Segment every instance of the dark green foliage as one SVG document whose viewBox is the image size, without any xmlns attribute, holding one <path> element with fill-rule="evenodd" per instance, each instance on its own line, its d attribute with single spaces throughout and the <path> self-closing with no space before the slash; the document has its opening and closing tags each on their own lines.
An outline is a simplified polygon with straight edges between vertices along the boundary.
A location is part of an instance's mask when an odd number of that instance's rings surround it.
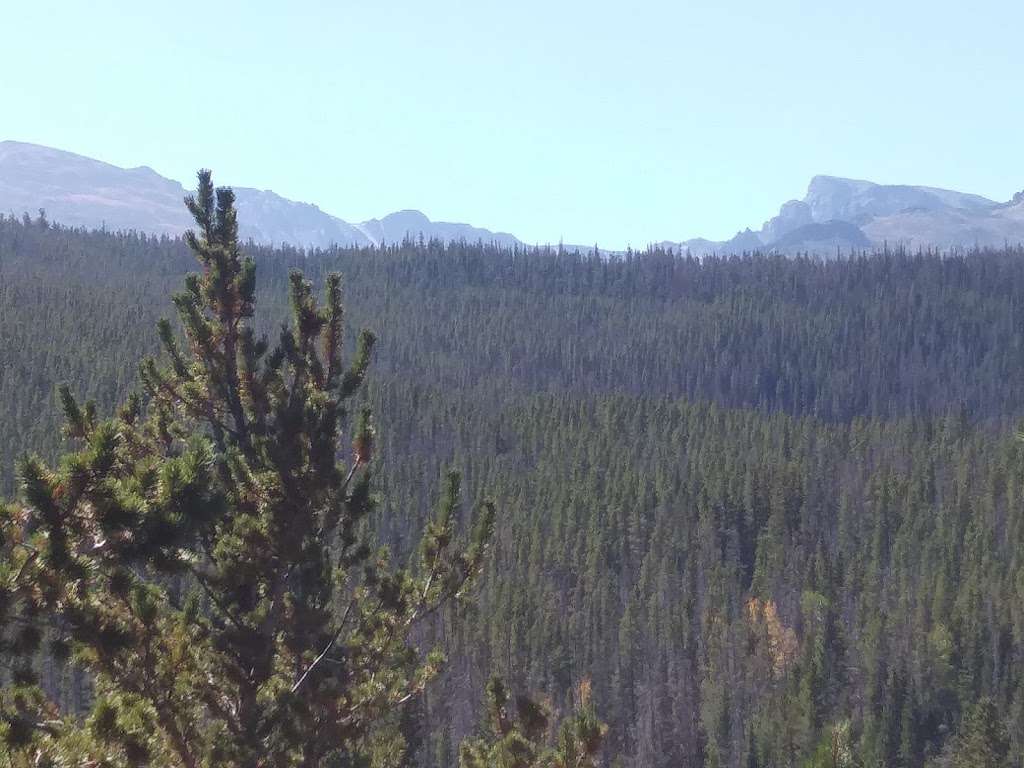
<svg viewBox="0 0 1024 768">
<path fill-rule="evenodd" d="M 496 398 L 535 391 L 613 392 L 713 400 L 721 405 L 763 408 L 833 420 L 962 412 L 969 418 L 996 419 L 1023 414 L 1024 382 L 1015 374 L 1024 364 L 1024 306 L 1017 299 L 1024 290 L 1024 251 L 1016 250 L 948 257 L 891 253 L 832 262 L 762 256 L 697 261 L 655 251 L 611 261 L 596 256 L 532 251 L 511 252 L 475 244 L 406 243 L 380 250 L 337 249 L 313 252 L 247 247 L 257 264 L 262 308 L 255 331 L 273 335 L 288 315 L 289 270 L 298 267 L 318 286 L 331 271 L 344 273 L 354 327 L 373 327 L 383 339 L 374 375 L 432 382 L 438 388 Z M 11 468 L 19 450 L 30 448 L 55 456 L 59 431 L 52 402 L 55 381 L 73 381 L 76 391 L 108 413 L 132 389 L 138 360 L 156 349 L 151 327 L 168 309 L 167 297 L 193 263 L 182 240 L 38 228 L 5 216 L 0 223 L 0 401 L 5 432 L 16 437 L 0 444 L 1 490 L 12 492 Z"/>
<path fill-rule="evenodd" d="M 1024 618 L 1020 597 L 1024 592 L 1024 450 L 1014 431 L 1024 403 L 1024 254 L 1018 249 L 944 257 L 890 252 L 835 262 L 755 256 L 699 262 L 657 251 L 610 261 L 585 255 L 503 250 L 471 244 L 406 243 L 380 251 L 343 249 L 311 253 L 254 248 L 261 301 L 251 345 L 287 318 L 289 290 L 303 307 L 309 295 L 288 277 L 296 265 L 328 295 L 339 288 L 326 275 L 340 269 L 353 310 L 343 328 L 322 327 L 356 345 L 351 328 L 368 324 L 380 333 L 372 378 L 351 401 L 350 434 L 361 434 L 383 471 L 359 492 L 382 500 L 364 519 L 399 561 L 431 553 L 420 535 L 431 525 L 434 481 L 456 467 L 469 497 L 492 489 L 502 512 L 470 622 L 445 609 L 426 617 L 413 635 L 418 647 L 442 646 L 450 662 L 415 714 L 388 721 L 386 731 L 418 745 L 407 765 L 454 768 L 462 739 L 477 735 L 483 682 L 497 672 L 517 690 L 542 692 L 552 712 L 572 712 L 577 683 L 589 677 L 608 728 L 600 760 L 624 768 L 827 766 L 941 768 L 951 764 L 976 701 L 991 697 L 1008 740 L 1005 764 L 1017 768 L 1024 757 Z M 4 461 L 31 447 L 49 460 L 60 452 L 53 390 L 64 379 L 105 414 L 126 397 L 136 360 L 156 350 L 150 329 L 188 265 L 181 241 L 27 227 L 6 219 L 0 225 L 0 352 L 7 367 L 0 379 L 0 433 L 13 434 Z M 37 665 L 43 688 L 65 702 L 91 702 L 72 665 Z M 364 394 L 380 421 L 373 435 L 357 426 Z M 457 508 L 440 516 L 459 528 L 472 522 Z M 133 600 L 132 580 L 118 574 L 112 582 Z M 175 339 L 182 329 L 172 324 L 160 334 Z"/>
<path fill-rule="evenodd" d="M 984 697 L 972 706 L 960 726 L 960 730 L 956 738 L 952 762 L 953 768 L 1001 768 L 1008 764 L 1009 748 L 1009 740 L 1002 716 L 992 698 Z"/>
<path fill-rule="evenodd" d="M 79 406 L 66 386 L 59 390 L 68 435 L 75 447 L 54 470 L 33 456 L 19 462 L 20 500 L 0 517 L 1 660 L 12 667 L 7 685 L 0 689 L 0 732 L 4 750 L 17 765 L 102 763 L 107 766 L 319 766 L 379 753 L 390 740 L 394 722 L 438 672 L 443 655 L 411 639 L 425 618 L 461 596 L 480 566 L 492 525 L 491 507 L 483 505 L 467 544 L 458 544 L 459 477 L 450 473 L 437 517 L 423 532 L 420 556 L 401 568 L 373 544 L 366 524 L 372 512 L 373 427 L 367 405 L 359 405 L 375 337 L 363 331 L 349 366 L 341 361 L 342 313 L 339 279 L 329 275 L 323 308 L 300 273 L 290 273 L 292 318 L 272 352 L 249 324 L 255 308 L 254 263 L 240 252 L 231 190 L 213 190 L 209 172 L 202 171 L 197 196 L 186 201 L 198 228 L 185 239 L 202 267 L 173 298 L 182 326 L 181 342 L 165 322 L 158 327 L 166 364 L 149 357 L 140 368 L 144 399 L 130 399 L 117 418 L 100 422 L 94 405 Z M 92 676 L 96 700 L 77 722 L 37 686 L 34 671 L 44 636 Z M 390 765 L 402 756 L 401 746 L 388 751 Z M 351 448 L 342 437 L 350 424 Z"/>
<path fill-rule="evenodd" d="M 503 681 L 494 677 L 487 686 L 488 724 L 492 732 L 490 736 L 467 740 L 461 747 L 459 768 L 594 768 L 607 728 L 597 719 L 590 697 L 589 682 L 584 682 L 580 687 L 576 711 L 557 728 L 557 736 L 552 736 L 555 730 L 550 710 L 545 705 L 525 696 L 518 697 L 513 704 Z"/>
</svg>

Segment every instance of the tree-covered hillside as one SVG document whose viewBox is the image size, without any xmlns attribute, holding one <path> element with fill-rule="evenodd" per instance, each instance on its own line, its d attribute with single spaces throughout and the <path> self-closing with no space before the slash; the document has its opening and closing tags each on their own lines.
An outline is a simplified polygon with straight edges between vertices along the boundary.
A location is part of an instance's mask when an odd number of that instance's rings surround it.
<svg viewBox="0 0 1024 768">
<path fill-rule="evenodd" d="M 379 339 L 370 396 L 381 423 L 377 461 L 388 486 L 375 524 L 380 537 L 399 553 L 412 552 L 444 470 L 461 469 L 470 499 L 487 490 L 501 511 L 493 553 L 469 625 L 442 614 L 423 634 L 448 648 L 449 671 L 402 722 L 414 766 L 454 767 L 458 742 L 479 728 L 480 694 L 495 671 L 524 690 L 543 691 L 564 711 L 581 680 L 591 680 L 598 712 L 610 726 L 604 757 L 608 764 L 641 768 L 680 766 L 980 766 L 983 752 L 1010 766 L 1024 759 L 1024 562 L 1024 451 L 1013 430 L 1024 409 L 1024 251 L 1006 250 L 946 257 L 889 252 L 830 262 L 758 256 L 697 261 L 657 251 L 615 259 L 547 251 L 512 251 L 471 244 L 406 243 L 386 250 L 289 251 L 254 248 L 261 306 L 275 323 L 286 318 L 288 269 L 298 265 L 317 283 L 335 269 L 343 274 L 349 328 L 371 327 Z M 167 297 L 193 265 L 182 241 L 73 231 L 7 218 L 0 228 L 0 496 L 13 494 L 13 460 L 28 449 L 51 459 L 62 449 L 55 387 L 62 380 L 106 413 L 136 384 L 137 361 L 157 349 L 156 319 L 173 314 Z M 50 686 L 84 696 L 74 670 L 54 668 Z"/>
</svg>

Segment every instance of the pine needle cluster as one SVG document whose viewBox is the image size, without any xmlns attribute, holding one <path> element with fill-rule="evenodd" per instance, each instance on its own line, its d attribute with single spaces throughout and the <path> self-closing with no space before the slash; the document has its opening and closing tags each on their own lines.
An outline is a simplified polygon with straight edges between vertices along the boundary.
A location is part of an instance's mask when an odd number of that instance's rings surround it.
<svg viewBox="0 0 1024 768">
<path fill-rule="evenodd" d="M 0 680 L 0 740 L 16 765 L 245 767 L 350 765 L 381 724 L 422 691 L 443 665 L 439 652 L 421 650 L 411 638 L 417 624 L 444 605 L 461 599 L 480 568 L 493 524 L 493 507 L 483 502 L 465 541 L 456 536 L 459 476 L 449 475 L 436 518 L 422 533 L 422 546 L 410 562 L 396 564 L 373 543 L 367 522 L 374 509 L 372 414 L 361 403 L 375 338 L 364 330 L 350 359 L 343 360 L 344 318 L 339 275 L 328 276 L 322 305 L 300 272 L 290 275 L 292 318 L 274 344 L 253 334 L 256 265 L 241 252 L 233 192 L 214 188 L 209 171 L 200 171 L 197 193 L 185 201 L 197 225 L 186 240 L 201 266 L 174 298 L 181 329 L 164 320 L 158 328 L 164 354 L 141 365 L 142 393 L 126 402 L 115 418 L 100 420 L 93 405 L 81 405 L 66 387 L 60 393 L 68 437 L 76 446 L 54 469 L 33 456 L 19 462 L 20 500 L 0 514 L 0 659 L 7 668 Z M 37 662 L 43 653 L 79 664 L 91 675 L 95 693 L 90 711 L 80 718 L 59 711 L 38 685 Z"/>
</svg>

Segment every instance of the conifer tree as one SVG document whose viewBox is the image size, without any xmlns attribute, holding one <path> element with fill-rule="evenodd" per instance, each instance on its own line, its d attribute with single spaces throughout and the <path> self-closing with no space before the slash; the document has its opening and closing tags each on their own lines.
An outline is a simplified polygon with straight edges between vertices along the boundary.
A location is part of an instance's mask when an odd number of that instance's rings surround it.
<svg viewBox="0 0 1024 768">
<path fill-rule="evenodd" d="M 607 730 L 597 717 L 592 702 L 589 682 L 585 681 L 579 687 L 577 710 L 560 724 L 554 746 L 549 744 L 553 724 L 551 708 L 531 698 L 520 695 L 513 704 L 504 682 L 498 678 L 492 678 L 487 687 L 489 727 L 492 731 L 492 738 L 470 739 L 463 743 L 460 752 L 460 768 L 594 768 Z"/>
<path fill-rule="evenodd" d="M 0 693 L 0 739 L 16 765 L 174 766 L 184 768 L 352 765 L 379 728 L 420 693 L 442 664 L 439 652 L 423 652 L 410 640 L 416 624 L 446 603 L 461 599 L 480 565 L 493 523 L 492 507 L 482 504 L 468 540 L 456 542 L 459 477 L 449 474 L 436 518 L 426 526 L 418 555 L 399 566 L 369 540 L 367 519 L 374 507 L 371 477 L 374 435 L 370 412 L 359 405 L 375 339 L 364 331 L 347 366 L 342 360 L 343 320 L 340 277 L 329 275 L 322 307 L 311 286 L 297 271 L 290 278 L 293 318 L 274 346 L 254 335 L 255 263 L 241 254 L 233 192 L 214 188 L 208 171 L 200 171 L 197 194 L 185 200 L 197 226 L 185 239 L 202 267 L 174 297 L 185 344 L 168 321 L 158 325 L 165 361 L 146 360 L 140 369 L 144 395 L 130 399 L 113 419 L 101 421 L 92 405 L 80 405 L 65 387 L 60 392 L 68 436 L 77 446 L 54 469 L 32 456 L 19 464 L 21 499 L 0 515 L 0 661 L 9 662 Z M 34 665 L 44 642 L 49 653 L 72 659 L 92 675 L 96 701 L 83 720 L 60 711 L 41 691 Z"/>
<path fill-rule="evenodd" d="M 956 738 L 952 764 L 953 768 L 1001 768 L 1008 764 L 1009 740 L 1004 723 L 994 701 L 988 697 L 984 697 L 971 707 L 960 726 L 960 730 Z"/>
</svg>

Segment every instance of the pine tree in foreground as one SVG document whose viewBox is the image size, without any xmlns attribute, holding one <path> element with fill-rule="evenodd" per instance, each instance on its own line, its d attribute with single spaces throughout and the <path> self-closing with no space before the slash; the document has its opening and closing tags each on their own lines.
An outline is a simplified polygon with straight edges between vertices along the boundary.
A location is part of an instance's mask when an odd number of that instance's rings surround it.
<svg viewBox="0 0 1024 768">
<path fill-rule="evenodd" d="M 493 737 L 464 741 L 460 751 L 460 768 L 594 768 L 608 728 L 597 717 L 592 703 L 589 681 L 580 684 L 577 710 L 559 726 L 554 746 L 549 745 L 553 722 L 549 708 L 527 697 L 520 697 L 516 700 L 513 714 L 509 694 L 503 682 L 495 677 L 487 687 L 489 724 Z"/>
<path fill-rule="evenodd" d="M 0 738 L 14 765 L 242 767 L 353 765 L 369 740 L 439 672 L 440 654 L 421 652 L 409 638 L 417 623 L 444 604 L 461 598 L 479 568 L 494 518 L 490 504 L 481 505 L 469 541 L 457 545 L 453 527 L 460 494 L 458 476 L 449 476 L 437 518 L 426 527 L 416 561 L 399 568 L 368 542 L 366 519 L 373 509 L 370 470 L 374 434 L 367 409 L 357 408 L 375 337 L 364 331 L 348 366 L 342 360 L 343 317 L 339 276 L 328 277 L 323 308 L 300 273 L 291 274 L 292 323 L 273 348 L 252 334 L 255 265 L 240 252 L 233 192 L 212 186 L 209 172 L 201 171 L 197 194 L 185 201 L 198 227 L 186 237 L 202 268 L 174 298 L 187 343 L 182 348 L 169 322 L 158 326 L 167 363 L 147 360 L 140 369 L 145 396 L 129 400 L 113 420 L 100 421 L 92 406 L 80 406 L 66 388 L 60 392 L 69 436 L 79 446 L 54 470 L 32 457 L 20 463 L 21 501 L 0 515 L 0 633 Z M 61 712 L 41 693 L 33 663 L 42 653 L 74 660 L 92 675 L 96 698 L 84 721 Z M 352 423 L 350 449 L 341 430 Z"/>
</svg>

